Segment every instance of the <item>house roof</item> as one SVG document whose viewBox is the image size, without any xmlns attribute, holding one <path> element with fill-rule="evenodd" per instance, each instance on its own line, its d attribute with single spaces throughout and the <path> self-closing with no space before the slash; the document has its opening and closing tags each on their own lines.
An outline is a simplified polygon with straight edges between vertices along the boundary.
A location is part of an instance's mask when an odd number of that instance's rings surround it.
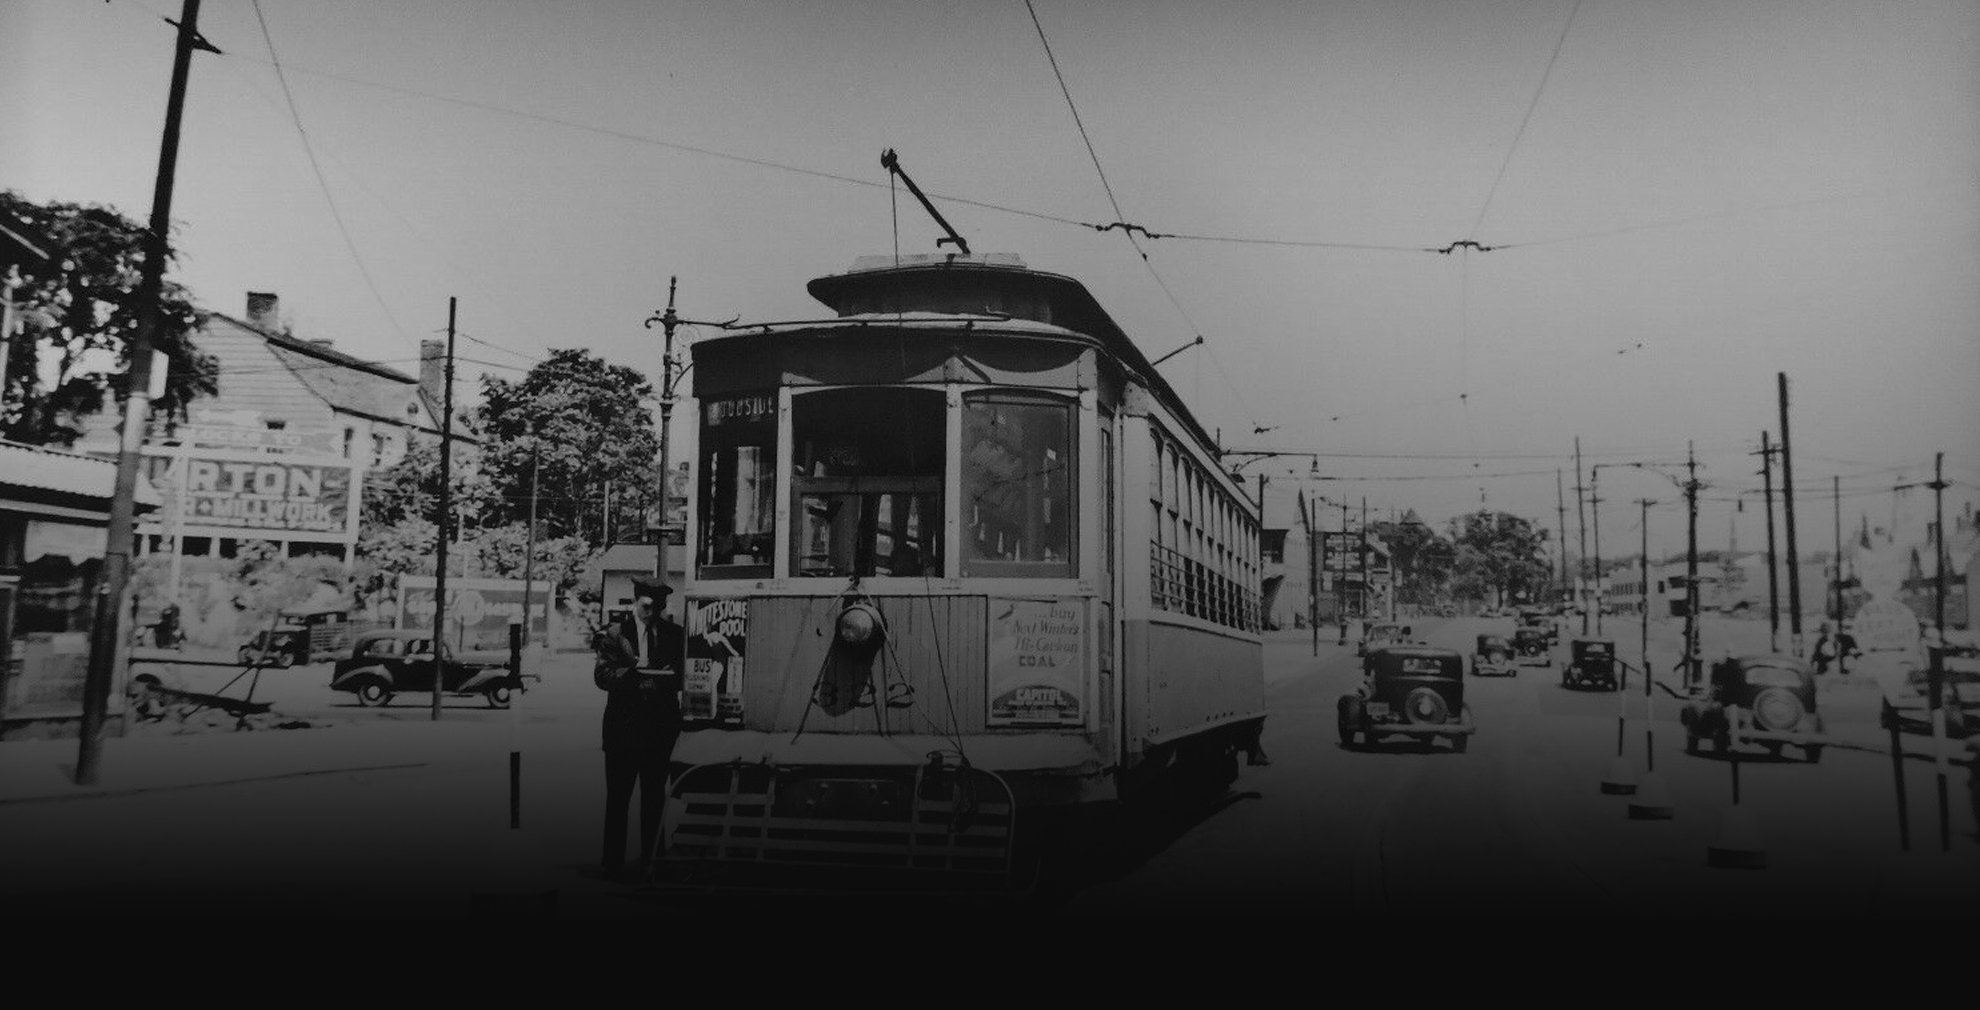
<svg viewBox="0 0 1980 1010">
<path fill-rule="evenodd" d="M 10 496 L 27 495 L 41 500 L 51 496 L 70 499 L 87 499 L 107 512 L 114 489 L 116 463 L 112 460 L 0 439 L 0 492 Z M 139 480 L 136 486 L 137 511 L 160 508 L 163 500 L 147 481 Z"/>
<path fill-rule="evenodd" d="M 222 313 L 210 314 L 265 338 L 271 353 L 308 389 L 333 410 L 438 435 L 438 425 L 415 421 L 407 413 L 406 404 L 415 402 L 425 405 L 427 415 L 438 419 L 442 409 L 423 393 L 415 376 L 331 348 L 260 328 Z M 458 415 L 452 425 L 454 437 L 470 442 L 477 442 Z"/>
</svg>

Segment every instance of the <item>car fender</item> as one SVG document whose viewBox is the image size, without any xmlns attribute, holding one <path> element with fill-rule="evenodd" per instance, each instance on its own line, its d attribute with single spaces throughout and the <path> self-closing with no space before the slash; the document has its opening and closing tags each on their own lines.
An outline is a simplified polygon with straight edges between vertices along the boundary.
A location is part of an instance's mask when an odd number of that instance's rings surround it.
<svg viewBox="0 0 1980 1010">
<path fill-rule="evenodd" d="M 354 690 L 356 685 L 360 680 L 374 677 L 384 682 L 388 688 L 396 688 L 395 680 L 386 668 L 379 666 L 364 666 L 335 675 L 330 686 L 334 690 Z"/>
<path fill-rule="evenodd" d="M 492 685 L 511 682 L 511 686 L 521 686 L 513 683 L 513 678 L 509 670 L 498 667 L 496 668 L 487 668 L 474 672 L 463 681 L 458 689 L 463 692 L 477 692 L 484 691 Z"/>
</svg>

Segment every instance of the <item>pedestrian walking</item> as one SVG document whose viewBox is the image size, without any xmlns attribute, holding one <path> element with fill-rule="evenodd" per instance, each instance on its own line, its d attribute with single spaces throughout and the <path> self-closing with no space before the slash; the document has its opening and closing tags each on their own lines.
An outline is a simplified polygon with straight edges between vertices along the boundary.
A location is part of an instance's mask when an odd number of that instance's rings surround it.
<svg viewBox="0 0 1980 1010">
<path fill-rule="evenodd" d="M 1831 638 L 1831 625 L 1825 622 L 1821 625 L 1818 637 L 1814 644 L 1812 656 L 1817 676 L 1826 674 L 1831 663 L 1836 655 L 1836 644 Z"/>
<path fill-rule="evenodd" d="M 666 604 L 672 590 L 663 580 L 635 578 L 635 609 L 625 620 L 600 630 L 594 638 L 594 682 L 608 694 L 602 729 L 602 747 L 605 757 L 607 794 L 600 871 L 612 879 L 623 878 L 630 805 L 636 785 L 640 794 L 640 875 L 650 873 L 660 838 L 672 753 L 682 726 L 680 696 L 686 635 L 668 614 Z"/>
</svg>

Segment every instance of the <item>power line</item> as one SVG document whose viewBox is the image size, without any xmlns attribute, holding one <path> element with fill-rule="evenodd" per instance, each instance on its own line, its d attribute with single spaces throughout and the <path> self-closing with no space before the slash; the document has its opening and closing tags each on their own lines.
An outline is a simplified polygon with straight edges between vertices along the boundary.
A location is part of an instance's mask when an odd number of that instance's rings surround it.
<svg viewBox="0 0 1980 1010">
<path fill-rule="evenodd" d="M 260 0 L 254 0 L 253 6 L 292 120 L 302 141 L 309 162 L 339 230 L 361 275 L 395 330 L 405 339 L 406 333 L 393 314 L 364 263 L 327 183 L 311 142 L 303 125 L 261 8 Z"/>
<path fill-rule="evenodd" d="M 1476 239 L 1477 232 L 1490 208 L 1494 198 L 1529 122 L 1543 93 L 1582 0 L 1576 0 L 1574 5 L 1553 49 L 1542 77 L 1489 191 L 1484 204 L 1471 230 L 1471 238 Z"/>
</svg>

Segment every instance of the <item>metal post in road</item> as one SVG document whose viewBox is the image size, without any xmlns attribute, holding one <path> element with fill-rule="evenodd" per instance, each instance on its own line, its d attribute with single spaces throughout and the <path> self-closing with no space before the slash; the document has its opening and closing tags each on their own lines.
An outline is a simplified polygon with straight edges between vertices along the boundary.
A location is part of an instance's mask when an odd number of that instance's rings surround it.
<svg viewBox="0 0 1980 1010">
<path fill-rule="evenodd" d="M 523 650 L 528 614 L 525 610 L 525 623 L 510 622 L 509 631 L 509 671 L 512 682 L 510 701 L 511 746 L 510 757 L 510 829 L 520 829 L 520 783 L 521 753 L 519 723 L 519 709 L 523 687 Z"/>
<path fill-rule="evenodd" d="M 1593 602 L 1595 635 L 1599 638 L 1602 632 L 1603 570 L 1600 550 L 1599 527 L 1599 505 L 1601 501 L 1598 494 L 1600 463 L 1591 468 L 1591 482 L 1589 506 L 1593 521 L 1594 549 L 1593 557 L 1594 565 L 1594 598 Z"/>
<path fill-rule="evenodd" d="M 125 634 L 122 629 L 135 535 L 136 490 L 141 466 L 141 448 L 150 414 L 153 358 L 162 317 L 163 274 L 169 252 L 170 215 L 183 108 L 192 51 L 198 49 L 219 53 L 196 30 L 201 0 L 184 0 L 178 31 L 151 216 L 138 294 L 139 327 L 129 343 L 126 404 L 107 526 L 103 570 L 95 613 L 102 616 L 91 627 L 92 640 L 83 693 L 76 780 L 79 785 L 96 785 L 109 695 Z"/>
<path fill-rule="evenodd" d="M 1687 689 L 1697 683 L 1700 676 L 1698 657 L 1700 649 L 1698 633 L 1700 598 L 1697 583 L 1697 494 L 1700 484 L 1695 477 L 1696 462 L 1688 444 L 1688 466 L 1690 474 L 1684 485 L 1688 511 L 1685 643 L 1684 669 Z"/>
<path fill-rule="evenodd" d="M 1340 571 L 1335 581 L 1337 612 L 1339 623 L 1339 645 L 1343 646 L 1347 645 L 1347 613 L 1345 605 L 1345 587 L 1346 565 L 1345 549 L 1348 525 L 1348 506 L 1346 501 L 1341 501 L 1342 512 L 1341 551 L 1337 553 L 1340 559 Z"/>
</svg>

